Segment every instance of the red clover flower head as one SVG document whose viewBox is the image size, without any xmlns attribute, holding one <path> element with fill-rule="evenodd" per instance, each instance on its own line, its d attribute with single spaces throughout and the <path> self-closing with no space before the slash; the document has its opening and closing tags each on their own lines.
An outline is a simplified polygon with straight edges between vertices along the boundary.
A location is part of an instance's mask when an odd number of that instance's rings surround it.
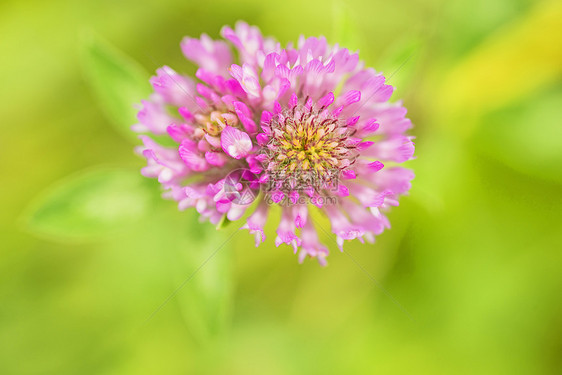
<svg viewBox="0 0 562 375">
<path fill-rule="evenodd" d="M 200 67 L 193 78 L 177 73 L 166 65 L 150 80 L 155 92 L 141 106 L 138 113 L 139 123 L 133 126 L 144 143 L 138 150 L 148 161 L 142 175 L 158 179 L 165 191 L 165 196 L 178 201 L 180 210 L 193 206 L 203 218 L 217 225 L 222 220 L 236 221 L 253 208 L 243 227 L 255 236 L 256 246 L 265 240 L 264 228 L 271 205 L 281 206 L 281 220 L 277 230 L 276 245 L 289 244 L 301 261 L 308 256 L 317 258 L 323 266 L 329 250 L 320 241 L 309 211 L 313 205 L 328 216 L 340 250 L 345 240 L 373 241 L 390 224 L 384 213 L 392 206 L 398 205 L 398 198 L 410 189 L 413 172 L 399 165 L 413 157 L 414 147 L 411 136 L 404 134 L 412 125 L 401 102 L 389 103 L 394 87 L 385 84 L 385 77 L 371 68 L 365 68 L 358 55 L 336 45 L 330 47 L 324 38 L 299 38 L 296 46 L 290 43 L 284 48 L 274 39 L 263 37 L 258 28 L 239 21 L 234 29 L 225 26 L 220 33 L 230 44 L 222 40 L 215 41 L 203 33 L 200 39 L 186 38 L 180 43 L 184 55 Z M 168 136 L 176 143 L 174 147 L 161 146 L 149 135 Z M 239 58 L 236 62 L 231 47 L 235 49 Z"/>
</svg>

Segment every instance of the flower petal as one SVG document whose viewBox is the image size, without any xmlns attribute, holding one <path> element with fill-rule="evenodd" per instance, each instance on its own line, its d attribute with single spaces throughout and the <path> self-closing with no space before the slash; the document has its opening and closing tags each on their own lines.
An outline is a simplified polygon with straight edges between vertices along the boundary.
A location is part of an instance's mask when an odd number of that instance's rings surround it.
<svg viewBox="0 0 562 375">
<path fill-rule="evenodd" d="M 252 148 L 252 142 L 248 134 L 230 126 L 226 126 L 223 130 L 221 134 L 221 146 L 225 153 L 236 159 L 240 159 L 248 155 Z"/>
</svg>

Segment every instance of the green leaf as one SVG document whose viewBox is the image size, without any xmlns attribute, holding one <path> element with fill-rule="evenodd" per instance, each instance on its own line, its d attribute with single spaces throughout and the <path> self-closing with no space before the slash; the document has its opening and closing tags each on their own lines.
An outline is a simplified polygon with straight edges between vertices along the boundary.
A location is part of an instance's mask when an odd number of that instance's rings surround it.
<svg viewBox="0 0 562 375">
<path fill-rule="evenodd" d="M 483 117 L 482 123 L 474 135 L 475 146 L 483 153 L 524 174 L 560 183 L 562 179 L 560 168 L 562 164 L 562 147 L 560 147 L 560 109 L 562 105 L 562 89 L 556 87 L 550 90 L 546 90 L 532 99 L 527 101 L 516 102 L 511 106 L 490 113 Z"/>
<path fill-rule="evenodd" d="M 185 323 L 192 337 L 198 342 L 208 344 L 223 333 L 227 325 L 231 306 L 232 284 L 232 247 L 230 243 L 232 234 L 218 232 L 211 224 L 199 222 L 199 214 L 192 212 L 184 212 L 189 222 L 184 230 L 176 234 L 176 240 L 180 246 L 178 255 L 173 261 L 175 284 L 179 286 L 186 285 L 178 293 L 176 297 Z"/>
<path fill-rule="evenodd" d="M 84 73 L 101 107 L 115 128 L 128 139 L 137 141 L 136 135 L 131 131 L 130 127 L 137 122 L 136 117 L 137 110 L 133 107 L 150 94 L 149 74 L 135 61 L 111 45 L 100 37 L 90 33 L 83 38 L 81 54 Z"/>
<path fill-rule="evenodd" d="M 391 47 L 384 51 L 383 55 L 377 62 L 378 70 L 382 71 L 387 79 L 387 83 L 393 85 L 395 88 L 394 98 L 403 97 L 401 91 L 409 85 L 411 86 L 411 82 L 415 80 L 415 74 L 420 58 L 421 52 L 424 48 L 425 42 L 420 36 L 409 36 L 396 41 Z"/>
<path fill-rule="evenodd" d="M 356 16 L 352 14 L 352 10 L 346 2 L 338 0 L 332 0 L 332 25 L 334 42 L 336 42 L 340 45 L 345 46 L 351 50 L 359 49 L 362 44 L 361 32 L 358 29 L 358 23 L 355 22 Z"/>
<path fill-rule="evenodd" d="M 116 232 L 139 219 L 149 211 L 157 191 L 154 183 L 140 175 L 138 171 L 126 169 L 113 169 L 105 168 L 82 172 L 69 177 L 50 187 L 30 205 L 24 218 L 27 227 L 31 232 L 57 240 L 85 240 Z"/>
<path fill-rule="evenodd" d="M 455 122 L 459 117 L 463 119 L 469 116 L 477 119 L 486 114 L 503 108 L 530 97 L 548 86 L 562 74 L 562 50 L 559 36 L 561 32 L 562 3 L 554 1 L 539 4 L 523 17 L 518 18 L 508 25 L 499 29 L 473 50 L 457 65 L 445 75 L 438 91 L 443 96 L 433 99 L 449 123 Z M 468 134 L 474 130 L 478 121 L 472 121 L 464 126 L 456 126 L 455 130 Z"/>
<path fill-rule="evenodd" d="M 216 230 L 220 230 L 226 228 L 231 222 L 226 216 L 226 214 L 225 213 L 219 222 L 216 226 Z"/>
</svg>

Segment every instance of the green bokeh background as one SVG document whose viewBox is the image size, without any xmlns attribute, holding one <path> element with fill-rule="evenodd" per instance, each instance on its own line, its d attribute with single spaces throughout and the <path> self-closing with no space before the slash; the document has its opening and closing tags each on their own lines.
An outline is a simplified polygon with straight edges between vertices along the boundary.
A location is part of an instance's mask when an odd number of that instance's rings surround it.
<svg viewBox="0 0 562 375">
<path fill-rule="evenodd" d="M 562 8 L 560 2 L 519 0 L 473 1 L 239 1 L 22 1 L 4 0 L 0 5 L 0 171 L 0 374 L 19 374 L 560 374 L 562 353 Z M 393 228 L 379 237 L 375 245 L 348 244 L 344 255 L 326 235 L 332 253 L 325 269 L 310 261 L 300 265 L 288 247 L 273 247 L 275 222 L 269 226 L 267 243 L 255 249 L 252 238 L 232 225 L 217 233 L 209 224 L 198 224 L 191 212 L 178 212 L 174 203 L 159 199 L 156 185 L 148 180 L 140 189 L 135 176 L 144 161 L 133 154 L 133 144 L 111 125 L 93 94 L 79 56 L 84 35 L 95 31 L 151 72 L 164 63 L 181 72 L 194 73 L 194 67 L 182 57 L 178 44 L 183 36 L 207 33 L 216 38 L 221 27 L 242 18 L 285 43 L 304 35 L 325 35 L 329 40 L 358 50 L 367 64 L 392 76 L 390 83 L 398 87 L 393 98 L 403 100 L 415 125 L 417 159 L 409 164 L 417 172 L 411 192 L 390 215 Z M 109 193 L 103 200 L 88 195 L 88 209 L 103 218 L 101 226 L 85 225 L 78 230 L 56 231 L 81 225 L 74 217 L 54 218 L 52 212 L 70 207 L 75 216 L 83 196 L 62 192 L 58 203 L 33 219 L 34 208 L 68 176 Z M 117 187 L 97 181 L 99 175 L 126 175 Z"/>
</svg>

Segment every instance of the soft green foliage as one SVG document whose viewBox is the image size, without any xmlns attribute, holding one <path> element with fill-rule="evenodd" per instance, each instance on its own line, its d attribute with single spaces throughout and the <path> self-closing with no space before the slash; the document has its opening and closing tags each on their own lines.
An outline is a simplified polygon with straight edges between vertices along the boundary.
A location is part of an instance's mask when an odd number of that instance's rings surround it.
<svg viewBox="0 0 562 375">
<path fill-rule="evenodd" d="M 88 82 L 97 98 L 102 110 L 106 113 L 110 121 L 116 128 L 120 132 L 128 138 L 137 138 L 130 128 L 136 121 L 136 114 L 138 110 L 132 105 L 140 103 L 141 99 L 147 98 L 151 90 L 148 80 L 149 76 L 140 65 L 119 51 L 102 38 L 91 33 L 85 33 L 82 48 L 82 57 L 84 68 Z"/>
<path fill-rule="evenodd" d="M 0 39 L 1 124 L 0 245 L 0 374 L 255 374 L 557 374 L 561 366 L 562 309 L 561 152 L 561 93 L 562 55 L 559 1 L 381 1 L 345 0 L 332 2 L 287 0 L 234 2 L 223 0 L 204 2 L 169 0 L 158 2 L 20 2 L 10 0 L 1 6 Z M 417 173 L 411 193 L 391 215 L 392 229 L 378 238 L 375 245 L 351 244 L 345 250 L 407 310 L 413 321 L 351 259 L 332 246 L 327 269 L 308 261 L 301 267 L 289 247 L 274 247 L 276 219 L 269 223 L 266 243 L 256 249 L 250 236 L 237 230 L 241 223 L 233 222 L 218 231 L 211 225 L 199 223 L 194 210 L 180 212 L 174 203 L 161 199 L 156 182 L 144 178 L 137 172 L 145 162 L 133 154 L 132 145 L 111 129 L 111 123 L 132 142 L 139 143 L 128 128 L 136 121 L 133 105 L 150 92 L 146 72 L 165 64 L 181 72 L 194 72 L 177 47 L 182 36 L 205 32 L 215 37 L 223 24 L 231 24 L 242 18 L 286 43 L 301 34 L 320 35 L 360 51 L 367 64 L 389 75 L 402 65 L 391 80 L 414 122 L 418 159 L 410 163 Z M 79 38 L 85 28 L 97 31 L 120 49 L 108 45 L 100 36 Z"/>
<path fill-rule="evenodd" d="M 35 233 L 62 240 L 73 239 L 86 239 L 100 236 L 120 230 L 147 215 L 153 205 L 156 188 L 153 183 L 140 175 L 138 171 L 129 169 L 101 168 L 91 171 L 82 172 L 61 181 L 43 193 L 31 206 L 25 218 L 28 228 Z"/>
</svg>

